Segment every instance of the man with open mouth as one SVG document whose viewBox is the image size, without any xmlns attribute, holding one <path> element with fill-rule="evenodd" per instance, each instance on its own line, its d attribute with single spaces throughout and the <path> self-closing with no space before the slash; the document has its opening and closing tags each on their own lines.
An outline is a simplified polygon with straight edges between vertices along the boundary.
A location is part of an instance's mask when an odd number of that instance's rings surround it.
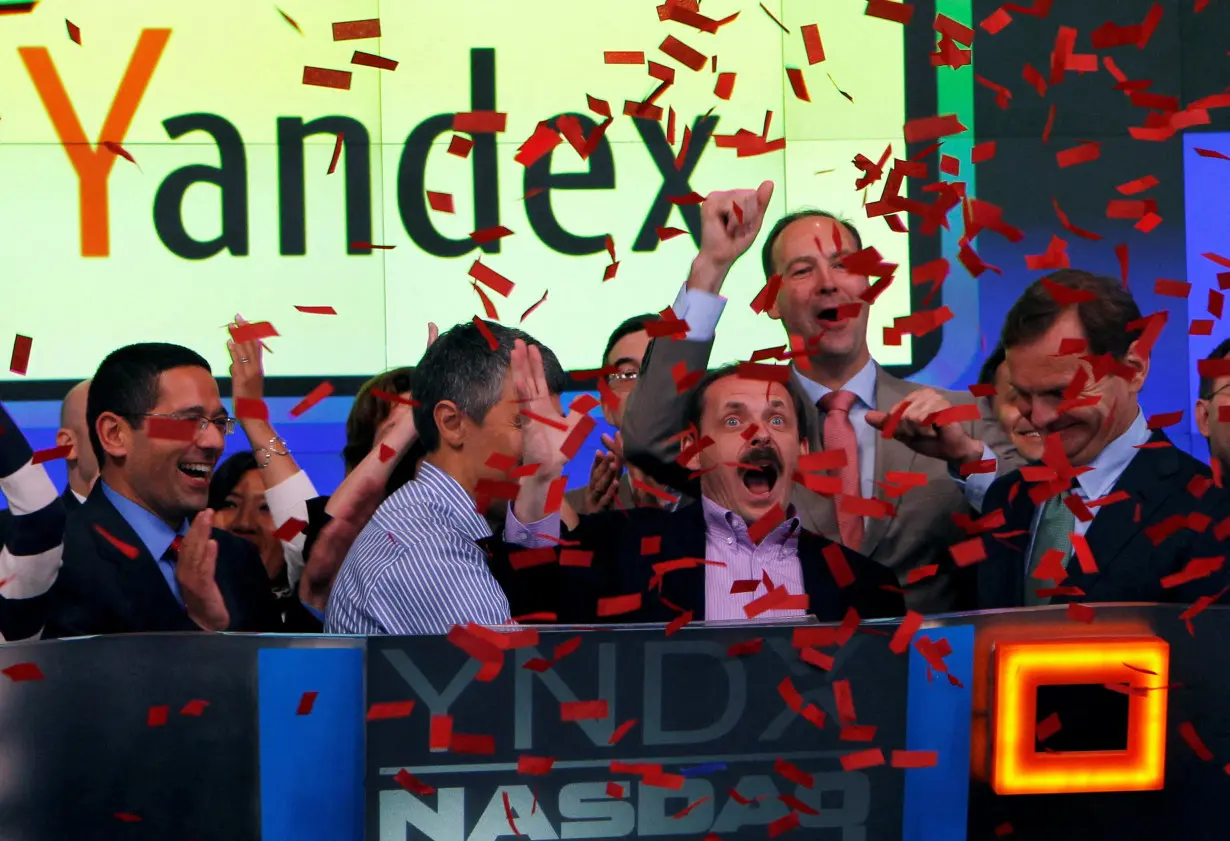
<svg viewBox="0 0 1230 841">
<path fill-rule="evenodd" d="M 791 495 L 803 525 L 895 571 L 910 609 L 929 614 L 971 607 L 972 599 L 951 573 L 950 546 L 968 537 L 954 525 L 954 515 L 974 513 L 996 475 L 1011 470 L 1021 461 L 1010 440 L 991 417 L 960 415 L 973 396 L 918 386 L 890 374 L 871 357 L 867 334 L 870 306 L 878 293 L 869 280 L 870 273 L 890 277 L 895 268 L 864 246 L 855 226 L 825 211 L 805 210 L 782 216 L 763 240 L 762 261 L 766 285 L 752 304 L 786 328 L 792 380 L 808 396 L 804 407 L 812 452 L 840 451 L 844 463 L 807 476 Z M 648 349 L 641 374 L 626 403 L 623 432 L 625 458 L 672 488 L 688 488 L 687 471 L 675 462 L 689 397 L 677 387 L 682 372 L 708 370 L 717 324 L 727 300 L 719 295 L 732 266 L 756 241 L 773 195 L 773 182 L 764 182 L 758 189 L 712 192 L 701 205 L 701 247 L 671 310 L 688 325 L 687 336 L 655 340 Z M 910 582 L 910 571 L 934 565 L 942 572 Z M 941 413 L 954 408 L 961 422 L 931 422 Z M 892 478 L 921 473 L 926 482 L 902 484 Z M 880 433 L 891 416 L 896 430 L 886 438 Z"/>
<path fill-rule="evenodd" d="M 119 633 L 187 631 L 279 631 L 285 629 L 255 545 L 213 527 L 213 512 L 206 508 L 210 479 L 235 421 L 227 413 L 207 361 L 192 350 L 172 344 L 148 343 L 122 347 L 104 358 L 89 386 L 86 413 L 89 442 L 100 466 L 99 478 L 84 503 L 69 515 L 65 531 L 63 567 L 44 593 L 24 593 L 26 632 L 58 637 Z"/>
<path fill-rule="evenodd" d="M 536 474 L 523 478 L 517 500 L 505 524 L 506 542 L 531 549 L 563 545 L 569 554 L 550 564 L 522 571 L 541 578 L 543 588 L 555 588 L 555 612 L 563 622 L 671 622 L 685 616 L 695 620 L 738 620 L 800 617 L 810 613 L 822 621 L 841 621 L 852 608 L 863 618 L 900 616 L 905 606 L 892 571 L 803 528 L 789 498 L 800 458 L 810 452 L 805 398 L 794 384 L 744 379 L 736 365 L 718 369 L 702 379 L 689 396 L 688 419 L 693 431 L 684 438 L 682 459 L 699 480 L 699 499 L 675 511 L 647 508 L 590 514 L 561 536 L 559 515 L 546 513 L 549 488 L 566 463 L 559 449 L 569 432 L 541 383 L 525 356 L 513 358 L 519 400 L 535 405 L 534 415 L 556 422 L 528 421 L 524 433 L 524 459 L 541 465 Z M 509 564 L 520 567 L 515 552 L 509 554 Z"/>
</svg>

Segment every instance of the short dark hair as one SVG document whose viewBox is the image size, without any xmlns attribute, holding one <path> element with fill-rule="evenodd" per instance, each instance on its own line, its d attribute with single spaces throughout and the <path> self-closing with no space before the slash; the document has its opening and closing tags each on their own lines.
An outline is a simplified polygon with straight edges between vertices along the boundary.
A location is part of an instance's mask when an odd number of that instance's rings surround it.
<svg viewBox="0 0 1230 841">
<path fill-rule="evenodd" d="M 166 343 L 138 343 L 119 348 L 108 355 L 99 366 L 88 389 L 86 417 L 91 446 L 101 467 L 105 461 L 106 454 L 97 433 L 97 421 L 103 412 L 110 412 L 125 418 L 137 429 L 142 425 L 144 414 L 153 410 L 157 404 L 159 396 L 159 377 L 166 371 L 181 367 L 198 367 L 212 373 L 209 363 L 198 353 L 182 346 Z"/>
<path fill-rule="evenodd" d="M 616 344 L 627 336 L 647 329 L 649 323 L 660 321 L 662 317 L 656 313 L 646 313 L 628 318 L 621 322 L 610 335 L 602 356 L 602 366 L 606 367 L 608 357 Z"/>
<path fill-rule="evenodd" d="M 1108 354 L 1121 361 L 1142 332 L 1139 328 L 1128 330 L 1128 324 L 1141 318 L 1141 313 L 1132 295 L 1116 279 L 1079 269 L 1061 269 L 1033 282 L 1013 305 L 1006 316 L 1000 340 L 1007 350 L 1036 340 L 1048 330 L 1069 307 L 1074 307 L 1088 342 L 1087 353 L 1097 356 Z M 1092 299 L 1074 305 L 1057 303 L 1046 283 L 1059 286 L 1071 291 L 1091 293 Z"/>
<path fill-rule="evenodd" d="M 685 409 L 685 422 L 696 430 L 699 437 L 705 397 L 710 386 L 721 379 L 739 375 L 739 364 L 730 364 L 708 372 L 687 394 Z M 807 406 L 810 401 L 793 378 L 784 384 L 791 397 L 796 413 L 800 440 L 807 439 L 809 434 Z"/>
<path fill-rule="evenodd" d="M 1205 358 L 1208 360 L 1218 360 L 1225 359 L 1230 353 L 1230 336 L 1218 344 L 1216 348 Z M 1199 397 L 1206 400 L 1212 398 L 1213 384 L 1216 378 L 1201 376 L 1199 386 Z"/>
<path fill-rule="evenodd" d="M 215 511 L 219 510 L 229 495 L 248 472 L 259 469 L 254 453 L 248 449 L 232 454 L 217 466 L 211 478 L 209 489 L 207 507 Z"/>
<path fill-rule="evenodd" d="M 388 418 L 393 405 L 386 399 L 376 396 L 377 391 L 396 395 L 410 392 L 413 369 L 406 366 L 388 370 L 367 380 L 360 389 L 353 403 L 346 421 L 346 440 L 342 452 L 346 472 L 353 470 L 373 449 L 377 427 Z"/>
<path fill-rule="evenodd" d="M 856 250 L 861 250 L 863 247 L 860 233 L 851 221 L 824 210 L 812 208 L 806 208 L 791 212 L 777 221 L 770 230 L 762 247 L 762 263 L 766 279 L 774 274 L 772 252 L 775 241 L 788 226 L 801 219 L 812 217 L 821 217 L 830 219 L 844 226 L 850 233 L 855 242 Z"/>
<path fill-rule="evenodd" d="M 1006 359 L 1006 352 L 1002 342 L 997 344 L 991 353 L 984 362 L 980 370 L 978 377 L 977 384 L 983 385 L 989 384 L 994 385 L 997 375 L 998 370 Z"/>
<path fill-rule="evenodd" d="M 553 352 L 523 331 L 489 321 L 483 322 L 498 345 L 494 351 L 473 321 L 460 323 L 444 333 L 427 349 L 412 378 L 412 391 L 417 404 L 413 409 L 416 428 L 426 453 L 437 451 L 440 441 L 439 432 L 434 419 L 434 408 L 442 400 L 452 400 L 469 419 L 481 424 L 491 409 L 498 403 L 511 360 L 511 353 L 516 339 L 521 339 L 528 345 L 537 345 L 541 351 L 549 390 L 554 394 L 561 394 L 569 387 L 570 381 Z"/>
</svg>

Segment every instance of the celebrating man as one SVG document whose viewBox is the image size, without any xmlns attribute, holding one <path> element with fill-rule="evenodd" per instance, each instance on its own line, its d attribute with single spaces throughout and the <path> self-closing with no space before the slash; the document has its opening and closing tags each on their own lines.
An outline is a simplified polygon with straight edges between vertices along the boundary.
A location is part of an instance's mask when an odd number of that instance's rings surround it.
<svg viewBox="0 0 1230 841">
<path fill-rule="evenodd" d="M 871 359 L 867 343 L 869 279 L 845 263 L 863 247 L 855 227 L 821 211 L 802 211 L 780 219 L 766 237 L 761 257 L 769 291 L 777 288 L 766 312 L 784 323 L 792 348 L 801 350 L 792 363 L 793 380 L 807 395 L 805 411 L 812 450 L 843 453 L 833 476 L 803 478 L 822 493 L 795 486 L 792 496 L 803 525 L 892 569 L 903 586 L 911 569 L 949 562 L 949 546 L 963 537 L 952 516 L 977 508 L 997 469 L 1002 472 L 1018 462 L 1016 451 L 992 418 L 936 426 L 936 414 L 972 400 L 971 396 L 919 387 L 891 376 Z M 688 398 L 676 387 L 677 365 L 692 371 L 707 369 L 717 322 L 726 301 L 718 295 L 733 264 L 754 243 L 774 187 L 767 181 L 759 189 L 711 193 L 702 204 L 701 248 L 672 310 L 690 328 L 685 340 L 656 339 L 648 350 L 643 371 L 625 409 L 623 434 L 626 457 L 673 487 L 686 487 L 687 470 L 674 462 Z M 939 612 L 960 607 L 953 579 L 939 574 L 910 589 L 906 605 L 921 612 Z M 924 473 L 926 485 L 906 486 L 888 481 L 891 475 Z M 890 415 L 896 418 L 894 437 L 884 438 L 880 432 Z"/>
</svg>

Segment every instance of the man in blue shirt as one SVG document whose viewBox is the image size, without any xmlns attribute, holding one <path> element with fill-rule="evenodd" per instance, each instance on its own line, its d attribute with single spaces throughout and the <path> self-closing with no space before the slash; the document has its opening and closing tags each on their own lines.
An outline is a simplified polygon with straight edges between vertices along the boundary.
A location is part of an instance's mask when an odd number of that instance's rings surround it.
<svg viewBox="0 0 1230 841">
<path fill-rule="evenodd" d="M 210 477 L 235 422 L 227 414 L 207 362 L 192 350 L 167 343 L 134 344 L 112 352 L 101 364 L 89 388 L 86 413 L 90 443 L 100 465 L 100 476 L 88 498 L 67 520 L 63 565 L 46 601 L 43 636 L 55 637 L 134 632 L 194 631 L 284 631 L 265 571 L 254 545 L 212 527 L 213 512 L 205 509 Z"/>
</svg>

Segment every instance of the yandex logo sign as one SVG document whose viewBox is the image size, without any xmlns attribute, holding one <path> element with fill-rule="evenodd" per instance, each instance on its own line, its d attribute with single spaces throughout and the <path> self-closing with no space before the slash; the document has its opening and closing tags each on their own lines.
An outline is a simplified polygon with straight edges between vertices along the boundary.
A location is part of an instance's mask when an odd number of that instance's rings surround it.
<svg viewBox="0 0 1230 841">
<path fill-rule="evenodd" d="M 78 179 L 80 252 L 83 257 L 109 257 L 111 250 L 108 180 L 128 132 L 172 36 L 170 28 L 142 29 L 97 138 L 92 143 L 47 47 L 21 47 L 17 50 Z M 240 130 L 223 117 L 205 112 L 166 117 L 162 124 L 171 140 L 202 130 L 213 136 L 221 166 L 195 164 L 172 171 L 158 188 L 154 204 L 154 225 L 164 246 L 183 259 L 204 259 L 225 251 L 236 256 L 249 255 L 247 164 Z M 350 116 L 325 116 L 307 123 L 295 117 L 277 117 L 280 254 L 305 255 L 304 141 L 314 135 L 342 134 L 345 153 L 347 249 L 350 254 L 369 254 L 372 236 L 371 144 L 366 126 Z M 551 173 L 549 153 L 524 169 L 525 209 L 531 227 L 542 243 L 560 254 L 577 256 L 600 253 L 605 247 L 606 231 L 580 235 L 566 228 L 552 209 L 551 190 L 609 190 L 615 187 L 614 161 L 609 142 L 603 137 L 589 156 L 587 172 Z M 676 205 L 695 239 L 699 237 L 699 209 L 670 201 L 693 193 L 689 181 L 716 127 L 717 117 L 697 119 L 691 127 L 691 140 L 679 163 L 660 123 L 643 118 L 632 121 L 661 179 L 630 249 L 653 252 L 660 240 L 656 229 L 666 226 Z M 406 136 L 396 178 L 397 206 L 405 232 L 422 250 L 439 257 L 457 257 L 479 247 L 470 237 L 452 238 L 441 234 L 430 221 L 425 182 L 426 157 L 439 136 L 455 131 L 453 114 L 439 114 L 423 121 Z M 500 225 L 496 134 L 479 132 L 473 135 L 474 231 Z M 199 240 L 188 233 L 183 218 L 184 195 L 197 183 L 213 184 L 221 190 L 221 232 L 214 240 Z M 471 48 L 470 111 L 496 111 L 495 50 Z M 597 125 L 586 115 L 574 114 L 587 138 Z M 500 252 L 498 239 L 480 246 L 486 253 Z"/>
</svg>

